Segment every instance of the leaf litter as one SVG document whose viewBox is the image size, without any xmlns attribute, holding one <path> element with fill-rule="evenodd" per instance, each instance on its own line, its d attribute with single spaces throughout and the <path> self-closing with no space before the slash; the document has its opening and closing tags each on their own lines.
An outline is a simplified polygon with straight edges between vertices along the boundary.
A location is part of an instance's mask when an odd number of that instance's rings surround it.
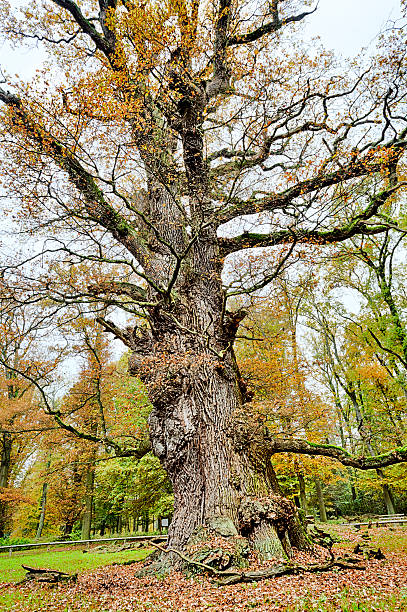
<svg viewBox="0 0 407 612">
<path fill-rule="evenodd" d="M 365 560 L 366 570 L 334 570 L 327 572 L 282 576 L 250 584 L 239 584 L 219 587 L 210 579 L 204 576 L 189 578 L 177 571 L 163 578 L 149 576 L 141 578 L 135 577 L 143 562 L 125 566 L 109 566 L 79 575 L 77 584 L 51 587 L 32 585 L 2 585 L 2 592 L 18 592 L 21 598 L 6 609 L 19 612 L 72 611 L 81 610 L 107 612 L 227 612 L 256 610 L 260 612 L 319 611 L 365 610 L 370 611 L 383 610 L 402 611 L 407 610 L 407 558 L 402 546 L 397 550 L 388 550 L 388 545 L 385 549 L 386 558 L 382 560 Z M 340 555 L 351 552 L 355 545 L 367 540 L 363 533 L 341 529 L 342 542 L 335 545 L 335 554 Z M 405 530 L 395 528 L 391 538 L 396 549 L 398 542 L 405 538 Z M 42 595 L 40 607 L 33 606 L 29 599 L 35 591 Z M 372 540 L 381 539 L 380 530 L 370 530 Z M 390 602 L 387 608 L 383 600 Z M 304 563 L 304 558 L 295 560 Z"/>
</svg>

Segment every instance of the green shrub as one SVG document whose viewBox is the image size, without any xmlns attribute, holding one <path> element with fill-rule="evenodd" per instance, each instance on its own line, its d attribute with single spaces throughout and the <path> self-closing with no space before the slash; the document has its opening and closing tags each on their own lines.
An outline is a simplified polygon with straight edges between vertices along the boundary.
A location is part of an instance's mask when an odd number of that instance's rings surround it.
<svg viewBox="0 0 407 612">
<path fill-rule="evenodd" d="M 0 546 L 10 546 L 22 544 L 30 544 L 32 540 L 25 538 L 10 538 L 10 536 L 5 536 L 2 538 L 0 538 Z"/>
</svg>

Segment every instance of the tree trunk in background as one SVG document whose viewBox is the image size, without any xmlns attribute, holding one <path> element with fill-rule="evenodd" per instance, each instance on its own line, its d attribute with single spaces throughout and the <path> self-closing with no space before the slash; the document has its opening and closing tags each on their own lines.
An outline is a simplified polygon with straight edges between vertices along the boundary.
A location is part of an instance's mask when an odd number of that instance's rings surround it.
<svg viewBox="0 0 407 612">
<path fill-rule="evenodd" d="M 40 515 L 36 535 L 35 539 L 37 540 L 41 537 L 45 519 L 46 507 L 47 495 L 48 483 L 44 482 L 42 487 L 42 491 L 40 503 Z"/>
<path fill-rule="evenodd" d="M 68 536 L 72 533 L 74 524 L 74 522 L 69 519 L 65 524 L 64 528 L 64 532 L 63 534 L 64 536 Z"/>
<path fill-rule="evenodd" d="M 47 493 L 48 486 L 47 479 L 48 474 L 47 473 L 50 467 L 51 459 L 49 458 L 46 464 L 46 469 L 45 480 L 42 487 L 42 491 L 40 501 L 40 515 L 36 535 L 35 539 L 37 540 L 41 537 L 44 524 L 46 511 Z"/>
<path fill-rule="evenodd" d="M 314 480 L 316 488 L 316 492 L 317 496 L 321 522 L 327 522 L 326 508 L 325 505 L 322 488 L 320 481 L 317 477 Z"/>
<path fill-rule="evenodd" d="M 305 480 L 303 475 L 301 472 L 297 472 L 298 481 L 299 485 L 299 493 L 301 508 L 305 514 L 306 516 L 309 512 L 308 507 L 306 496 L 306 491 Z"/>
<path fill-rule="evenodd" d="M 84 513 L 82 518 L 81 535 L 81 539 L 88 540 L 90 539 L 92 516 L 93 499 L 94 487 L 94 466 L 95 465 L 91 464 L 88 469 L 85 478 L 85 508 Z"/>
<path fill-rule="evenodd" d="M 144 511 L 142 517 L 142 530 L 144 533 L 148 533 L 149 529 L 149 515 L 148 511 Z"/>
<path fill-rule="evenodd" d="M 0 474 L 0 490 L 7 487 L 9 483 L 11 461 L 12 441 L 12 437 L 10 433 L 4 432 L 1 436 Z M 0 537 L 5 537 L 7 529 L 9 517 L 8 515 L 9 507 L 8 503 L 0 499 Z"/>
<path fill-rule="evenodd" d="M 349 482 L 352 500 L 354 503 L 357 499 L 357 493 L 355 484 L 356 480 L 355 470 L 352 468 L 347 468 L 347 471 L 349 475 Z"/>
<path fill-rule="evenodd" d="M 386 510 L 388 515 L 392 515 L 396 514 L 396 512 L 391 494 L 391 492 L 387 484 L 383 484 L 382 491 L 383 489 L 383 496 L 386 507 Z"/>
</svg>

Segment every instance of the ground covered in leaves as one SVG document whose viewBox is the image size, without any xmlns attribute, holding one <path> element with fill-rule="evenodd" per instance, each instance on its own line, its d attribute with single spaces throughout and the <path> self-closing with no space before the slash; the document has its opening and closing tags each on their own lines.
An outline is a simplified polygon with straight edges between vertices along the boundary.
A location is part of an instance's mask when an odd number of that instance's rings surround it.
<svg viewBox="0 0 407 612">
<path fill-rule="evenodd" d="M 229 612 L 241 610 L 276 611 L 350 612 L 354 610 L 369 611 L 383 610 L 387 612 L 407 610 L 407 528 L 390 528 L 369 529 L 370 540 L 373 545 L 380 546 L 387 557 L 383 560 L 365 560 L 366 570 L 338 570 L 321 573 L 278 577 L 257 583 L 218 587 L 212 581 L 202 577 L 186 579 L 182 574 L 174 574 L 164 579 L 148 577 L 134 578 L 140 564 L 106 567 L 82 574 L 76 584 L 51 587 L 36 585 L 22 586 L 3 584 L 0 594 L 0 608 L 5 610 L 28 611 L 50 611 L 67 612 L 81 610 L 104 612 L 123 612 L 132 611 L 149 612 L 174 611 L 185 612 L 216 611 Z M 364 532 L 356 532 L 351 528 L 331 526 L 330 532 L 341 536 L 342 541 L 333 547 L 336 554 L 351 553 L 357 543 L 365 542 Z"/>
</svg>

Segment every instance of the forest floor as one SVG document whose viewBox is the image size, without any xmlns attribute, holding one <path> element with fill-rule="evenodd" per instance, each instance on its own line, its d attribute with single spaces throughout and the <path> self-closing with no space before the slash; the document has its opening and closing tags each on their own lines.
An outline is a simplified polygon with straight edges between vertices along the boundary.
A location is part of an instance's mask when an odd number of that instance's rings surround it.
<svg viewBox="0 0 407 612">
<path fill-rule="evenodd" d="M 134 578 L 140 564 L 110 566 L 86 571 L 79 576 L 76 584 L 55 586 L 0 584 L 0 609 L 22 612 L 74 612 L 83 610 L 89 612 L 227 612 L 255 610 L 259 612 L 349 612 L 353 611 L 372 612 L 380 611 L 397 612 L 407 611 L 407 527 L 381 527 L 369 529 L 372 546 L 380 546 L 386 556 L 385 560 L 370 560 L 365 562 L 366 570 L 344 570 L 279 577 L 255 583 L 218 587 L 207 578 L 190 579 L 175 573 L 163 579 L 150 577 Z M 351 552 L 357 543 L 362 543 L 365 530 L 357 532 L 352 528 L 330 524 L 327 529 L 341 538 L 341 542 L 334 544 L 334 550 L 337 555 Z M 46 566 L 42 559 L 38 558 L 37 566 Z"/>
</svg>

